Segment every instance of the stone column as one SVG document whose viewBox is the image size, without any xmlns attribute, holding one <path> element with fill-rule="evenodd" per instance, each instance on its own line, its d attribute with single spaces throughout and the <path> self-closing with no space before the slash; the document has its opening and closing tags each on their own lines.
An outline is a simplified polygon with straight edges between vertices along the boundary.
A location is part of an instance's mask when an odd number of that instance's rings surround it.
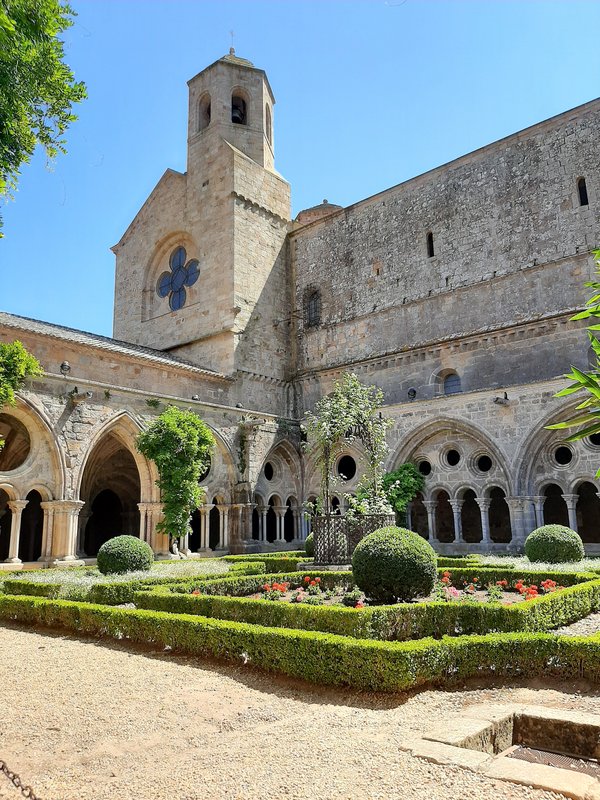
<svg viewBox="0 0 600 800">
<path fill-rule="evenodd" d="M 229 530 L 228 519 L 229 507 L 224 505 L 219 505 L 217 506 L 220 516 L 220 528 L 219 541 L 217 549 L 220 550 L 228 550 L 229 546 Z"/>
<path fill-rule="evenodd" d="M 276 532 L 276 536 L 275 543 L 281 543 L 285 541 L 284 534 L 284 516 L 287 510 L 287 506 L 278 506 L 274 508 L 277 519 Z"/>
<path fill-rule="evenodd" d="M 262 507 L 259 512 L 260 516 L 259 521 L 259 541 L 263 542 L 267 542 L 267 520 L 268 508 Z"/>
<path fill-rule="evenodd" d="M 519 547 L 522 547 L 527 534 L 525 528 L 524 516 L 525 512 L 526 499 L 522 497 L 507 497 L 505 498 L 509 508 L 511 524 L 511 533 L 512 531 L 511 543 L 515 544 Z"/>
<path fill-rule="evenodd" d="M 302 542 L 304 538 L 303 533 L 303 516 L 301 512 L 298 508 L 293 509 L 294 527 L 294 542 Z"/>
<path fill-rule="evenodd" d="M 536 527 L 540 527 L 544 525 L 544 516 L 543 511 L 544 505 L 546 498 L 545 496 L 532 496 L 531 499 L 534 504 L 535 510 L 535 521 Z"/>
<path fill-rule="evenodd" d="M 137 503 L 140 514 L 139 536 L 140 540 L 149 543 L 148 539 L 147 530 L 148 507 L 148 503 L 144 502 Z"/>
<path fill-rule="evenodd" d="M 453 513 L 455 537 L 455 542 L 460 542 L 464 541 L 462 535 L 462 519 L 461 510 L 464 501 L 461 499 L 451 499 L 449 500 Z"/>
<path fill-rule="evenodd" d="M 54 519 L 54 508 L 57 501 L 45 501 L 40 504 L 44 514 L 41 553 L 39 560 L 41 562 L 46 562 L 51 559 Z"/>
<path fill-rule="evenodd" d="M 529 496 L 523 496 L 524 503 L 523 522 L 525 533 L 525 537 L 538 526 L 537 521 L 537 513 L 536 498 Z"/>
<path fill-rule="evenodd" d="M 475 499 L 480 509 L 482 536 L 481 544 L 487 548 L 491 544 L 489 522 L 489 508 L 491 504 L 491 499 L 484 497 L 476 497 Z"/>
<path fill-rule="evenodd" d="M 157 530 L 157 525 L 163 520 L 163 511 L 161 502 L 146 502 L 146 540 L 151 546 L 156 556 L 169 557 L 170 553 L 169 548 L 169 536 Z"/>
<path fill-rule="evenodd" d="M 210 553 L 209 542 L 209 515 L 211 510 L 214 506 L 211 504 L 199 507 L 200 517 L 200 544 L 197 552 L 204 555 Z"/>
<path fill-rule="evenodd" d="M 78 523 L 78 517 L 81 509 L 84 505 L 84 501 L 72 500 L 55 501 L 52 549 L 52 562 L 58 565 L 82 565 L 83 561 L 77 559 L 76 550 Z"/>
<path fill-rule="evenodd" d="M 429 539 L 433 541 L 436 537 L 435 513 L 437 505 L 437 500 L 424 500 L 423 503 L 426 509 L 428 522 Z"/>
<path fill-rule="evenodd" d="M 579 499 L 579 495 L 575 494 L 564 494 L 563 497 L 567 506 L 569 523 L 569 527 L 573 530 L 577 532 L 578 530 L 577 522 L 576 505 Z"/>
<path fill-rule="evenodd" d="M 18 557 L 20 537 L 20 532 L 22 512 L 28 503 L 28 500 L 9 500 L 7 504 L 11 511 L 11 526 L 9 550 L 8 557 L 5 563 L 11 563 L 18 564 L 22 563 L 20 558 Z"/>
</svg>

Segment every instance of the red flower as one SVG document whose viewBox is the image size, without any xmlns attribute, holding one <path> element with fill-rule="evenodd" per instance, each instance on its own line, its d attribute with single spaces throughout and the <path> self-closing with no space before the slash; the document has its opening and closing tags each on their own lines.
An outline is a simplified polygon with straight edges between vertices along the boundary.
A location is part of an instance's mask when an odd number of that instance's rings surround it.
<svg viewBox="0 0 600 800">
<path fill-rule="evenodd" d="M 317 584 L 321 582 L 321 581 L 320 577 L 318 577 L 314 579 Z"/>
<path fill-rule="evenodd" d="M 444 571 L 443 573 L 443 577 L 448 577 L 448 579 L 451 575 L 450 571 Z"/>
<path fill-rule="evenodd" d="M 450 578 L 446 575 L 444 575 L 441 580 L 441 583 L 445 584 L 449 584 L 450 582 Z"/>
<path fill-rule="evenodd" d="M 355 604 L 355 608 L 359 609 L 364 607 L 364 603 L 363 603 L 359 601 Z"/>
<path fill-rule="evenodd" d="M 310 583 L 311 579 L 309 576 L 305 576 L 304 581 L 304 583 Z"/>
<path fill-rule="evenodd" d="M 199 595 L 201 594 L 200 590 L 195 589 L 197 590 L 192 591 L 192 595 Z"/>
<path fill-rule="evenodd" d="M 268 584 L 264 584 L 263 586 L 263 590 L 266 591 L 270 591 L 271 589 L 270 585 Z"/>
</svg>

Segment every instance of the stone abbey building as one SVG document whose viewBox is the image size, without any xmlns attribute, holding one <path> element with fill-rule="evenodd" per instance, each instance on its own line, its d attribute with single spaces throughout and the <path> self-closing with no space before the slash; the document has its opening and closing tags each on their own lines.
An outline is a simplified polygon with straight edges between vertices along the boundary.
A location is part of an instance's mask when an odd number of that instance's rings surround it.
<svg viewBox="0 0 600 800">
<path fill-rule="evenodd" d="M 298 546 L 309 526 L 301 507 L 318 493 L 319 478 L 311 453 L 302 449 L 298 420 L 345 370 L 383 389 L 392 426 L 388 469 L 413 459 L 426 477 L 425 489 L 409 509 L 411 526 L 444 550 L 515 549 L 538 523 L 561 522 L 578 530 L 591 550 L 600 545 L 599 436 L 570 445 L 545 426 L 566 416 L 576 403 L 554 397 L 570 364 L 588 367 L 588 341 L 581 325 L 568 321 L 587 296 L 583 285 L 594 273 L 592 249 L 600 244 L 600 100 L 592 101 L 345 208 L 324 202 L 291 218 L 289 185 L 274 168 L 274 98 L 266 73 L 231 52 L 189 80 L 188 160 L 185 174 L 168 169 L 116 246 L 114 339 L 1 313 L 0 336 L 4 342 L 20 339 L 46 369 L 0 416 L 0 432 L 8 443 L 0 455 L 0 560 L 8 562 L 72 562 L 94 556 L 105 539 L 120 532 L 141 536 L 160 555 L 169 545 L 155 530 L 161 511 L 155 468 L 135 450 L 138 431 L 169 402 L 194 409 L 212 428 L 219 444 L 203 481 L 207 503 L 194 513 L 187 549 L 200 552 Z M 362 452 L 349 446 L 335 468 L 344 476 L 336 503 L 343 512 L 345 494 L 353 491 L 361 470 Z"/>
</svg>

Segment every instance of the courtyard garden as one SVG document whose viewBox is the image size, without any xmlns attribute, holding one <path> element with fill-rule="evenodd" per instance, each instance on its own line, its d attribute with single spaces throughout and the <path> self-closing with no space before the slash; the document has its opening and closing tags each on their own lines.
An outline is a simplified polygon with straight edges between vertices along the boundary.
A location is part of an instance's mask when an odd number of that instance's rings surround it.
<svg viewBox="0 0 600 800">
<path fill-rule="evenodd" d="M 394 692 L 429 685 L 456 683 L 472 677 L 492 676 L 497 680 L 519 677 L 587 678 L 596 682 L 600 676 L 600 631 L 583 637 L 555 633 L 600 611 L 600 560 L 555 561 L 554 539 L 543 530 L 535 534 L 546 542 L 541 561 L 474 557 L 438 559 L 429 544 L 411 532 L 391 526 L 369 535 L 355 549 L 350 570 L 317 569 L 305 552 L 151 563 L 149 569 L 103 574 L 96 568 L 55 569 L 4 576 L 0 598 L 0 619 L 70 631 L 79 635 L 124 640 L 200 657 L 215 657 L 320 683 Z"/>
</svg>

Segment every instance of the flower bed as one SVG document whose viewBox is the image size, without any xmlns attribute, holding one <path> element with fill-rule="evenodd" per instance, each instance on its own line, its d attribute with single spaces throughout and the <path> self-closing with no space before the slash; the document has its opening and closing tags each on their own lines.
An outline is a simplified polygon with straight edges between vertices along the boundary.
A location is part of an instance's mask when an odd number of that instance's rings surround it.
<svg viewBox="0 0 600 800">
<path fill-rule="evenodd" d="M 281 602 L 281 597 L 298 591 L 307 577 L 318 583 L 319 591 L 325 593 L 337 591 L 342 586 L 347 594 L 353 589 L 351 572 L 290 573 L 274 576 L 249 576 L 158 587 L 150 591 L 136 592 L 134 602 L 141 608 L 206 616 L 270 626 L 322 631 L 360 638 L 403 641 L 431 636 L 470 634 L 483 634 L 492 631 L 543 631 L 573 622 L 600 608 L 600 580 L 596 575 L 562 574 L 563 581 L 572 585 L 509 605 L 493 602 L 477 602 L 471 599 L 461 602 L 429 601 L 380 606 L 347 607 L 329 604 L 304 602 Z M 520 581 L 508 571 L 497 579 L 513 586 Z M 253 594 L 273 595 L 269 600 L 264 597 L 252 599 Z M 312 594 L 306 591 L 308 597 L 317 597 L 317 590 Z M 539 582 L 547 580 L 543 573 L 538 578 Z"/>
</svg>

